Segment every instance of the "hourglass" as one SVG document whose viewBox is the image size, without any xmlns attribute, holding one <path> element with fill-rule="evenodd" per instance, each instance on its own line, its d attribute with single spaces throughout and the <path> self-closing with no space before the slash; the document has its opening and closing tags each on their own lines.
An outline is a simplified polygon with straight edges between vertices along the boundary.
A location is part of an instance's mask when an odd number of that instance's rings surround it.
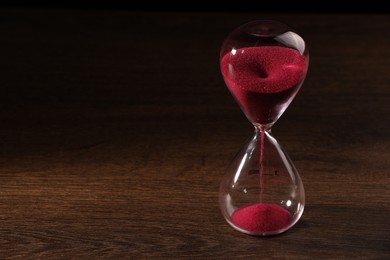
<svg viewBox="0 0 390 260">
<path fill-rule="evenodd" d="M 275 138 L 271 134 L 271 128 L 290 104 L 302 85 L 307 73 L 309 58 L 307 47 L 303 38 L 285 24 L 278 21 L 266 20 L 260 20 L 247 23 L 232 31 L 224 41 L 220 52 L 220 67 L 223 78 L 229 90 L 250 122 L 254 125 L 254 134 L 235 156 L 228 167 L 220 185 L 219 196 L 219 203 L 222 214 L 226 220 L 234 229 L 250 235 L 261 236 L 267 236 L 276 235 L 286 231 L 296 224 L 301 217 L 305 207 L 305 194 L 303 184 L 297 170 L 286 152 Z"/>
</svg>

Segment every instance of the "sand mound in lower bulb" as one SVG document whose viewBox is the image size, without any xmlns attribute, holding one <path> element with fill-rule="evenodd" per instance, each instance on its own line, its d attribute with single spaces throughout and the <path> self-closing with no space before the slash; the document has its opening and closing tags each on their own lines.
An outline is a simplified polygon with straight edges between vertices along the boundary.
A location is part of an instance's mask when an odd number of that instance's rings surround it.
<svg viewBox="0 0 390 260">
<path fill-rule="evenodd" d="M 246 230 L 254 234 L 259 234 L 267 232 L 274 232 L 278 233 L 277 231 L 287 228 L 291 220 L 291 215 L 287 210 L 282 207 L 275 204 L 257 203 L 259 204 L 254 204 L 240 208 L 234 212 L 231 218 L 234 225 L 241 229 Z"/>
</svg>

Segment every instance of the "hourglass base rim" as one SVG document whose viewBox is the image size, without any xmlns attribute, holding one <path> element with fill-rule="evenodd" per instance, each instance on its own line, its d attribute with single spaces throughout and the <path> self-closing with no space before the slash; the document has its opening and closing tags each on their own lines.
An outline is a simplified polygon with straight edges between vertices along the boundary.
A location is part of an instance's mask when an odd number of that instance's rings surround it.
<svg viewBox="0 0 390 260">
<path fill-rule="evenodd" d="M 236 230 L 242 233 L 253 236 L 262 237 L 275 236 L 286 232 L 293 227 L 296 223 L 293 223 L 292 225 L 282 229 L 274 231 L 270 231 L 262 232 L 261 233 L 249 231 L 241 228 L 237 226 L 233 223 L 230 221 L 226 219 L 226 220 L 230 226 L 234 228 Z"/>
<path fill-rule="evenodd" d="M 274 236 L 284 233 L 290 229 L 291 227 L 295 225 L 295 223 L 292 224 L 292 225 L 282 229 L 273 231 L 269 231 L 261 232 L 261 233 L 249 231 L 241 228 L 237 226 L 229 220 L 227 218 L 226 220 L 230 226 L 234 228 L 236 230 L 242 233 L 253 236 L 261 237 Z"/>
<path fill-rule="evenodd" d="M 269 236 L 273 236 L 284 233 L 294 226 L 298 222 L 302 215 L 304 210 L 304 206 L 301 207 L 299 211 L 292 215 L 284 208 L 275 204 L 269 204 L 258 203 L 254 204 L 248 205 L 238 209 L 230 216 L 225 215 L 225 219 L 231 227 L 238 231 L 249 235 L 262 237 Z M 249 208 L 251 212 L 256 207 L 260 207 L 262 210 L 267 209 L 268 211 L 272 209 L 274 215 L 271 217 L 270 215 L 266 217 L 257 215 L 258 214 L 247 215 Z M 248 225 L 248 223 L 244 223 L 249 221 L 253 223 Z M 241 216 L 236 217 L 236 213 Z M 284 216 L 279 214 L 289 214 Z"/>
</svg>

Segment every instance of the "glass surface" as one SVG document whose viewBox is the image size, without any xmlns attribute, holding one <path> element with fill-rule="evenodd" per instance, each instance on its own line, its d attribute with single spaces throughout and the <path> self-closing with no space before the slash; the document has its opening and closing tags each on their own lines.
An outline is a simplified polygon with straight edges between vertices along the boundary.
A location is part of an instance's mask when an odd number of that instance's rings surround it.
<svg viewBox="0 0 390 260">
<path fill-rule="evenodd" d="M 219 193 L 219 203 L 222 214 L 226 220 L 233 228 L 250 235 L 264 236 L 280 234 L 293 226 L 300 218 L 303 212 L 305 204 L 305 197 L 304 188 L 298 172 L 286 152 L 278 142 L 271 134 L 271 128 L 288 107 L 300 89 L 306 76 L 309 62 L 308 50 L 304 41 L 299 35 L 286 25 L 278 21 L 260 20 L 247 23 L 232 31 L 224 41 L 221 49 L 220 58 L 221 72 L 227 87 L 248 119 L 254 126 L 254 134 L 231 161 L 221 182 Z"/>
</svg>

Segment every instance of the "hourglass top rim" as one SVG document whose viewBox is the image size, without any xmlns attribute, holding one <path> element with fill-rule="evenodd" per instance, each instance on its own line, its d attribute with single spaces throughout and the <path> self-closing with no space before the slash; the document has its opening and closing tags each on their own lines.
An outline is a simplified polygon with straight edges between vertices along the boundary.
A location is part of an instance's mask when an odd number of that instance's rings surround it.
<svg viewBox="0 0 390 260">
<path fill-rule="evenodd" d="M 234 49 L 238 49 L 250 47 L 271 46 L 278 46 L 296 49 L 299 53 L 307 58 L 309 53 L 307 44 L 301 35 L 286 23 L 276 20 L 255 20 L 242 24 L 229 33 L 223 42 L 220 52 L 220 59 L 222 59 L 225 54 L 232 51 Z"/>
<path fill-rule="evenodd" d="M 272 37 L 285 33 L 289 31 L 293 31 L 291 27 L 287 25 L 287 24 L 277 20 L 266 19 L 268 20 L 256 20 L 248 22 L 238 27 L 238 29 L 242 28 L 245 32 L 251 35 L 261 37 Z"/>
</svg>

